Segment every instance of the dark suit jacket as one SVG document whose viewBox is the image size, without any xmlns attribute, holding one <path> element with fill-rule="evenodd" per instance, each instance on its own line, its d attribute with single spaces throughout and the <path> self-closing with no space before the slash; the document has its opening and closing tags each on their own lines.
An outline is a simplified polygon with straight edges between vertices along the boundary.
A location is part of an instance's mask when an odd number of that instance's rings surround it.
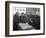
<svg viewBox="0 0 46 38">
<path fill-rule="evenodd" d="M 32 25 L 35 29 L 40 29 L 40 16 L 36 15 L 37 16 L 33 16 L 32 19 L 33 22 Z"/>
<path fill-rule="evenodd" d="M 18 26 L 19 20 L 19 16 L 15 15 L 13 17 L 13 30 L 19 30 L 19 24 Z"/>
</svg>

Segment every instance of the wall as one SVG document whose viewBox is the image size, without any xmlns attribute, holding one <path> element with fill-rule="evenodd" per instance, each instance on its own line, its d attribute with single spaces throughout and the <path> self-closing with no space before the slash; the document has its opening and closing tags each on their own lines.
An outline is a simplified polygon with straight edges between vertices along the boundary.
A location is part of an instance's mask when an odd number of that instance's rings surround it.
<svg viewBox="0 0 46 38">
<path fill-rule="evenodd" d="M 5 2 L 6 0 L 0 0 L 0 38 L 46 38 L 46 32 L 45 35 L 36 35 L 36 36 L 35 35 L 34 36 L 21 36 L 21 37 L 5 37 Z M 40 2 L 40 3 L 45 3 L 45 9 L 46 9 L 46 0 L 12 0 L 12 1 L 24 1 L 24 2 L 27 1 L 27 2 Z M 45 28 L 45 31 L 46 31 L 46 28 Z M 45 27 L 46 27 L 46 24 Z M 46 20 L 45 21 L 46 22 Z M 46 14 L 46 13 L 45 13 Z M 45 15 L 46 16 L 46 15 Z M 45 19 L 46 19 L 46 18 Z"/>
<path fill-rule="evenodd" d="M 26 11 L 27 15 L 28 13 L 33 15 L 37 15 L 36 14 L 40 16 L 40 8 L 28 8 L 27 6 Z"/>
</svg>

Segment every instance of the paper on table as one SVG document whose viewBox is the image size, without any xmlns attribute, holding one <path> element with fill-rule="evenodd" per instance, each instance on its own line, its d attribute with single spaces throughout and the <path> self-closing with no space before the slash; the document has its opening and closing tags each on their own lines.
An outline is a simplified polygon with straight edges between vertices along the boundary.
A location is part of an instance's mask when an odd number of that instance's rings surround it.
<svg viewBox="0 0 46 38">
<path fill-rule="evenodd" d="M 19 26 L 23 29 L 34 28 L 32 26 L 27 23 L 19 23 Z"/>
</svg>

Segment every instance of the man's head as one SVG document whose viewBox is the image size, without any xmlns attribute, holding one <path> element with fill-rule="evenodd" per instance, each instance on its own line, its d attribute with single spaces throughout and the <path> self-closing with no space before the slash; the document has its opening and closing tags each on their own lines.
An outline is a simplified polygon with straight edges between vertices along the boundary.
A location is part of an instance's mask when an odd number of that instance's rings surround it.
<svg viewBox="0 0 46 38">
<path fill-rule="evenodd" d="M 16 15 L 19 16 L 19 12 L 16 12 Z"/>
<path fill-rule="evenodd" d="M 24 16 L 24 13 L 22 11 L 21 16 Z"/>
</svg>

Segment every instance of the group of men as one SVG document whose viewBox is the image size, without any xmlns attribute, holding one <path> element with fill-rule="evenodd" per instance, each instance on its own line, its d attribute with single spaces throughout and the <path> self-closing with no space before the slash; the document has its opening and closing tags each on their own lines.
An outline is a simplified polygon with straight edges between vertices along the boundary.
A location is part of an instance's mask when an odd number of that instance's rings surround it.
<svg viewBox="0 0 46 38">
<path fill-rule="evenodd" d="M 39 31 L 40 27 L 40 16 L 36 15 L 30 15 L 22 13 L 21 14 L 19 17 L 19 12 L 15 12 L 17 13 L 13 16 L 13 31 L 18 30 L 22 30 L 20 26 L 19 27 L 19 23 L 28 23 L 30 26 L 31 24 L 34 29 L 38 29 Z"/>
</svg>

